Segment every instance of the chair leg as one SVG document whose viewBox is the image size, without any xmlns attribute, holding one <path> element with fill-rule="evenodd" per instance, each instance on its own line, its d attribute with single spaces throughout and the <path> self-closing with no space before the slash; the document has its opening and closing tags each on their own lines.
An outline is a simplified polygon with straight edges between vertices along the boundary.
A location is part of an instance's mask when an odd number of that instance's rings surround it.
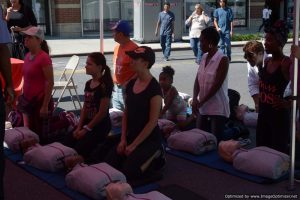
<svg viewBox="0 0 300 200">
<path fill-rule="evenodd" d="M 76 95 L 76 96 L 80 109 L 82 109 L 82 108 L 79 95 L 78 94 L 76 88 L 74 88 Z"/>
<path fill-rule="evenodd" d="M 70 94 L 71 99 L 75 108 L 76 110 L 77 108 L 75 102 L 73 98 L 73 93 L 72 95 L 71 89 L 68 89 Z"/>
<path fill-rule="evenodd" d="M 56 109 L 59 103 L 62 98 L 63 94 L 64 96 L 65 89 L 63 89 L 62 92 L 59 97 L 54 107 L 54 111 Z"/>
</svg>

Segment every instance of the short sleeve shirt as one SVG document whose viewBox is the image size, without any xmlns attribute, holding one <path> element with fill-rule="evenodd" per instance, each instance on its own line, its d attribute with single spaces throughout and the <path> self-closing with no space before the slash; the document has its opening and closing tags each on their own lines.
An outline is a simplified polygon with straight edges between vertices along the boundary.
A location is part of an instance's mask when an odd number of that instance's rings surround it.
<svg viewBox="0 0 300 200">
<path fill-rule="evenodd" d="M 136 79 L 131 80 L 128 84 L 126 88 L 126 101 L 125 101 L 127 109 L 127 142 L 131 143 L 139 134 L 143 129 L 148 122 L 149 121 L 150 107 L 151 98 L 157 95 L 162 96 L 161 89 L 159 84 L 155 78 L 152 78 L 146 89 L 139 93 L 135 94 L 133 91 L 133 87 Z M 156 126 L 146 140 L 149 141 L 160 141 L 160 132 L 158 126 Z"/>
<path fill-rule="evenodd" d="M 0 16 L 0 43 L 9 43 L 11 42 L 11 38 L 7 27 L 6 21 Z M 4 13 L 3 12 L 1 5 L 0 6 L 0 14 Z"/>
<path fill-rule="evenodd" d="M 214 11 L 214 17 L 217 21 L 219 27 L 223 33 L 229 33 L 231 30 L 231 23 L 233 20 L 233 13 L 231 9 L 232 8 L 226 7 L 224 8 L 219 8 Z"/>
<path fill-rule="evenodd" d="M 29 53 L 25 56 L 23 68 L 23 77 L 24 83 L 23 88 L 23 92 L 25 96 L 28 100 L 30 100 L 35 97 L 40 97 L 44 95 L 45 93 L 45 89 L 47 86 L 48 82 L 45 77 L 44 74 L 43 69 L 48 67 L 52 69 L 53 71 L 52 63 L 51 59 L 47 53 L 43 51 L 40 51 L 34 58 L 30 58 L 30 54 Z"/>
<path fill-rule="evenodd" d="M 90 80 L 86 82 L 84 92 L 84 102 L 85 110 L 88 115 L 87 116 L 88 120 L 92 120 L 98 112 L 99 110 L 101 99 L 106 97 L 111 98 L 112 91 L 107 89 L 104 84 L 99 84 L 97 87 L 93 88 L 90 87 L 91 81 L 92 80 Z M 109 114 L 108 110 L 107 109 L 107 113 L 106 114 L 108 118 Z"/>
<path fill-rule="evenodd" d="M 124 52 L 129 51 L 135 50 L 138 46 L 137 44 L 132 41 L 130 41 L 125 44 L 121 45 L 119 44 L 118 43 L 114 49 L 113 61 L 114 69 L 114 74 L 113 78 L 115 83 L 122 85 L 131 79 L 135 74 L 135 73 L 130 67 L 131 58 Z"/>
<path fill-rule="evenodd" d="M 160 24 L 160 35 L 168 35 L 173 33 L 172 25 L 175 20 L 175 16 L 174 16 L 173 12 L 170 11 L 166 12 L 163 11 L 159 13 L 158 20 Z"/>
</svg>

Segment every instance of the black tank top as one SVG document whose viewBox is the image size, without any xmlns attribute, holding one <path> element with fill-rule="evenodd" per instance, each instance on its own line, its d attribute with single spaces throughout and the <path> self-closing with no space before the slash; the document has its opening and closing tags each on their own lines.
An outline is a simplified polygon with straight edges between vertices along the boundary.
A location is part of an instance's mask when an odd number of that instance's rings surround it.
<svg viewBox="0 0 300 200">
<path fill-rule="evenodd" d="M 259 88 L 260 92 L 259 91 L 260 97 L 260 104 L 259 108 L 272 108 L 272 105 L 279 99 L 283 99 L 283 95 L 289 81 L 285 79 L 285 78 L 281 70 L 282 66 L 282 64 L 280 64 L 280 65 L 275 71 L 271 73 L 267 72 L 267 66 L 261 69 L 260 74 Z M 287 58 L 288 57 L 284 57 L 282 61 Z"/>
</svg>

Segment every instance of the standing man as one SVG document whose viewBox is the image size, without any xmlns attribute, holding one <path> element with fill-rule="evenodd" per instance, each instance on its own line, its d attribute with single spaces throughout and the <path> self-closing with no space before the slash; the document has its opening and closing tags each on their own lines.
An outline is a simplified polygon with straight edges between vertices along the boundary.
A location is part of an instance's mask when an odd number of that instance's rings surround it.
<svg viewBox="0 0 300 200">
<path fill-rule="evenodd" d="M 165 2 L 164 5 L 164 9 L 163 11 L 159 13 L 158 19 L 155 32 L 156 37 L 158 33 L 158 29 L 160 28 L 160 45 L 161 45 L 165 61 L 168 61 L 171 51 L 171 46 L 172 40 L 174 37 L 174 25 L 175 17 L 173 13 L 173 12 L 170 11 L 170 4 L 169 2 Z"/>
<path fill-rule="evenodd" d="M 0 73 L 4 79 L 5 83 L 4 94 L 3 96 L 2 92 L 3 87 L 0 80 L 0 199 L 4 199 L 4 190 L 3 186 L 4 168 L 5 170 L 4 161 L 4 156 L 3 145 L 5 130 L 5 109 L 4 100 L 6 99 L 8 105 L 13 103 L 14 95 L 14 91 L 12 85 L 11 67 L 10 60 L 10 55 L 9 50 L 6 44 L 11 42 L 10 35 L 7 28 L 6 22 L 4 19 L 3 13 L 1 5 L 0 6 L 0 60 Z"/>
<path fill-rule="evenodd" d="M 260 27 L 259 28 L 258 32 L 260 32 L 263 27 L 267 27 L 270 26 L 270 17 L 272 10 L 268 8 L 268 7 L 266 4 L 262 12 L 262 23 Z"/>
<path fill-rule="evenodd" d="M 231 58 L 231 38 L 233 34 L 233 13 L 231 9 L 232 8 L 227 7 L 227 0 L 221 0 L 219 1 L 220 7 L 214 11 L 214 25 L 218 32 L 219 32 L 220 36 L 219 46 L 223 53 L 228 56 L 230 62 Z"/>
<path fill-rule="evenodd" d="M 113 61 L 114 71 L 113 79 L 114 83 L 114 90 L 112 96 L 112 102 L 113 108 L 115 108 L 124 111 L 124 102 L 123 95 L 125 91 L 126 84 L 135 76 L 135 72 L 129 66 L 132 60 L 129 56 L 124 53 L 127 51 L 131 51 L 137 48 L 139 46 L 132 41 L 131 41 L 129 36 L 131 31 L 131 28 L 128 22 L 124 20 L 120 20 L 112 28 L 114 40 L 118 43 L 114 49 Z"/>
</svg>

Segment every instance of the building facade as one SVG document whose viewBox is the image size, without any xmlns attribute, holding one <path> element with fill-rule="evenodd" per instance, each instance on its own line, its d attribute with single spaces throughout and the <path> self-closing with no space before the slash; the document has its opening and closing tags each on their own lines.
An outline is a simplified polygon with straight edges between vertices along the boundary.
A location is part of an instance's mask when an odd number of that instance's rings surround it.
<svg viewBox="0 0 300 200">
<path fill-rule="evenodd" d="M 58 37 L 67 37 L 71 38 L 78 37 L 96 36 L 99 35 L 99 0 L 22 0 L 26 5 L 31 6 L 38 20 L 39 26 L 43 27 L 47 35 Z M 280 18 L 292 22 L 292 10 L 293 0 L 228 0 L 228 6 L 234 11 L 234 26 L 238 29 L 247 29 L 260 26 L 261 22 L 262 10 L 265 4 L 268 4 L 272 10 L 272 19 L 274 20 Z M 107 37 L 111 35 L 110 28 L 114 23 L 120 19 L 127 20 L 133 24 L 134 15 L 134 3 L 143 1 L 149 4 L 154 3 L 158 3 L 163 6 L 163 0 L 103 0 L 103 13 L 104 33 Z M 182 27 L 180 27 L 184 36 L 188 33 L 184 25 L 185 20 L 194 10 L 194 5 L 199 2 L 204 8 L 206 13 L 211 17 L 218 4 L 218 0 L 176 0 L 181 2 L 183 6 L 181 13 L 182 19 L 175 19 L 182 21 Z M 172 2 L 177 2 L 170 0 L 172 10 Z M 2 3 L 5 8 L 5 3 Z"/>
</svg>

